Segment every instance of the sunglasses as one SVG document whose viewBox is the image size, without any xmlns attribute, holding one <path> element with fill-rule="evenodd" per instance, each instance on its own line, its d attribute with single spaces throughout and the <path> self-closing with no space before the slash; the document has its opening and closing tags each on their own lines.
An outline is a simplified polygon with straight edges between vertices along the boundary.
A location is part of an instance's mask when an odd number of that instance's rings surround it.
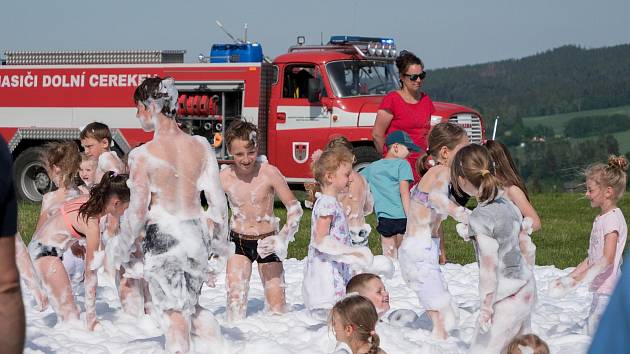
<svg viewBox="0 0 630 354">
<path fill-rule="evenodd" d="M 422 73 L 418 74 L 412 74 L 414 75 L 407 74 L 403 74 L 403 76 L 408 77 L 412 81 L 416 81 L 419 79 L 424 80 L 427 74 L 423 71 Z"/>
</svg>

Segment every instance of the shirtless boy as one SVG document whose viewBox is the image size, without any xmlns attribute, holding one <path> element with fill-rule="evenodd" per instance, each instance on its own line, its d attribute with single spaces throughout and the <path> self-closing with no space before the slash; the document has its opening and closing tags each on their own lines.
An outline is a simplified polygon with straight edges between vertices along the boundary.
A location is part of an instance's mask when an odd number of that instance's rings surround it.
<svg viewBox="0 0 630 354">
<path fill-rule="evenodd" d="M 108 125 L 98 122 L 92 122 L 83 128 L 80 134 L 81 147 L 83 147 L 85 158 L 96 160 L 96 167 L 92 179 L 92 184 L 96 184 L 100 182 L 105 173 L 112 171 L 118 174 L 126 172 L 126 166 L 114 151 L 109 150 L 113 139 L 110 131 Z M 117 288 L 121 304 L 125 312 L 134 316 L 139 316 L 150 311 L 150 300 L 148 295 L 143 294 L 143 286 L 139 280 L 124 276 L 124 269 L 113 268 L 110 264 L 105 263 L 105 272 L 108 278 L 108 282 Z M 114 233 L 110 230 L 118 230 L 118 219 L 108 214 L 104 216 L 104 220 L 101 220 L 102 230 L 101 238 L 103 245 L 107 245 L 107 243 Z M 141 257 L 140 252 L 136 252 L 137 257 Z"/>
<path fill-rule="evenodd" d="M 285 311 L 284 275 L 282 259 L 286 258 L 288 244 L 297 232 L 302 212 L 300 204 L 290 190 L 284 178 L 277 168 L 267 163 L 262 163 L 257 160 L 257 129 L 252 123 L 241 121 L 230 126 L 225 139 L 229 152 L 234 158 L 234 164 L 221 171 L 220 177 L 232 211 L 230 238 L 235 245 L 235 254 L 229 258 L 227 266 L 227 312 L 228 322 L 244 318 L 246 314 L 247 297 L 253 261 L 257 262 L 265 293 L 267 309 L 273 313 L 281 313 Z M 279 230 L 279 219 L 273 215 L 274 199 L 276 193 L 287 210 L 287 221 L 283 228 Z"/>
<path fill-rule="evenodd" d="M 94 183 L 99 183 L 104 173 L 111 171 L 118 173 L 124 173 L 124 165 L 116 153 L 110 150 L 112 140 L 111 133 L 107 125 L 99 122 L 92 122 L 83 129 L 80 134 L 80 138 L 81 144 L 87 157 L 94 159 L 98 161 Z"/>
<path fill-rule="evenodd" d="M 146 232 L 142 244 L 144 263 L 143 276 L 148 283 L 154 308 L 161 317 L 167 353 L 185 353 L 190 351 L 190 334 L 196 334 L 207 346 L 213 346 L 220 337 L 220 328 L 210 312 L 202 308 L 198 302 L 203 282 L 212 283 L 208 273 L 208 260 L 212 252 L 220 251 L 224 257 L 227 249 L 227 203 L 220 184 L 217 160 L 206 138 L 185 134 L 175 122 L 178 93 L 172 78 L 161 79 L 156 77 L 147 79 L 135 90 L 134 99 L 137 105 L 137 116 L 144 131 L 154 131 L 154 139 L 132 151 L 129 157 L 130 179 L 130 205 L 121 224 L 121 233 L 112 239 L 107 247 L 108 258 L 115 264 L 126 263 L 136 241 Z M 205 193 L 208 204 L 207 212 L 201 208 L 200 191 Z"/>
</svg>

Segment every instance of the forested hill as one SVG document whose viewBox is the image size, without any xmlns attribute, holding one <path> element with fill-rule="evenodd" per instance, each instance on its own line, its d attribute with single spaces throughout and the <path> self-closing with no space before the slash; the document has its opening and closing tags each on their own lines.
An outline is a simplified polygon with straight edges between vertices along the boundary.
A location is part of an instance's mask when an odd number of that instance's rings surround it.
<svg viewBox="0 0 630 354">
<path fill-rule="evenodd" d="M 630 44 L 592 49 L 585 49 L 571 45 L 561 47 L 528 57 L 481 64 L 433 70 L 428 72 L 428 76 L 424 86 L 427 93 L 435 100 L 464 104 L 478 109 L 486 118 L 493 117 L 497 114 L 511 122 L 503 121 L 509 125 L 515 118 L 545 115 L 626 105 L 630 105 Z"/>
</svg>

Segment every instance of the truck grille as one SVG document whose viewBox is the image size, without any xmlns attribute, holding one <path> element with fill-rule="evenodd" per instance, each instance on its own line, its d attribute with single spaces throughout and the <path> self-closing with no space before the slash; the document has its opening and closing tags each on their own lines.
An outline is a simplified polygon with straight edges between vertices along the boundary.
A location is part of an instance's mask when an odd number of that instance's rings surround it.
<svg viewBox="0 0 630 354">
<path fill-rule="evenodd" d="M 464 128 L 468 136 L 470 143 L 481 144 L 483 139 L 481 120 L 480 117 L 473 114 L 466 113 L 462 113 L 449 117 L 449 123 L 457 124 Z"/>
</svg>

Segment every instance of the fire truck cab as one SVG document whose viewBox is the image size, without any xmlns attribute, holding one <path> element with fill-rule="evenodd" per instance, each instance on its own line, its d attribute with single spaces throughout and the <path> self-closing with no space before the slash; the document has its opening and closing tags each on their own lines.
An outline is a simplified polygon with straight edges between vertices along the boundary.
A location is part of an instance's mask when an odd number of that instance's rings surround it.
<svg viewBox="0 0 630 354">
<path fill-rule="evenodd" d="M 182 129 L 190 133 L 205 136 L 213 146 L 220 163 L 227 163 L 230 155 L 221 140 L 225 131 L 235 120 L 243 119 L 256 124 L 260 132 L 259 153 L 267 155 L 268 161 L 278 167 L 290 183 L 301 183 L 311 180 L 310 157 L 315 150 L 323 148 L 331 136 L 344 135 L 353 143 L 358 169 L 379 158 L 373 145 L 371 131 L 380 102 L 386 93 L 399 88 L 399 76 L 395 66 L 396 48 L 393 39 L 343 36 L 333 36 L 327 45 L 295 45 L 269 63 L 262 61 L 262 50 L 257 44 L 237 45 L 223 45 L 206 56 L 200 56 L 200 63 L 183 63 L 183 51 L 83 52 L 8 52 L 4 63 L 0 67 L 0 133 L 8 142 L 14 157 L 14 175 L 18 194 L 25 199 L 37 201 L 52 187 L 39 158 L 42 144 L 52 140 L 67 139 L 78 140 L 80 128 L 93 121 L 99 121 L 108 125 L 112 131 L 114 148 L 122 154 L 151 138 L 152 133 L 143 132 L 135 117 L 135 106 L 132 100 L 133 89 L 145 78 L 150 76 L 173 77 L 179 90 L 178 117 Z M 435 102 L 436 112 L 431 118 L 431 124 L 447 121 L 463 125 L 472 142 L 482 142 L 483 128 L 480 114 L 469 108 L 452 104 Z"/>
</svg>

